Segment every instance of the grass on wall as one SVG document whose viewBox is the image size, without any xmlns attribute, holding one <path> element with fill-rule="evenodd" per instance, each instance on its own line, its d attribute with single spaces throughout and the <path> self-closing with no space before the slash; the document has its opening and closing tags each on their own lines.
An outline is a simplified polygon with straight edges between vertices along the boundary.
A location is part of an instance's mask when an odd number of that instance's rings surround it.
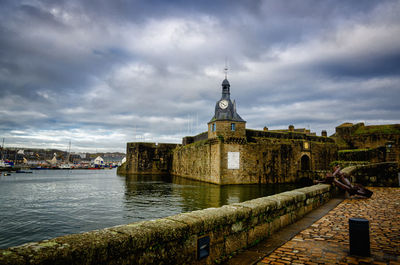
<svg viewBox="0 0 400 265">
<path fill-rule="evenodd" d="M 354 133 L 354 135 L 371 134 L 400 134 L 400 124 L 393 124 L 389 125 L 382 125 L 366 126 L 362 126 L 357 129 Z"/>
</svg>

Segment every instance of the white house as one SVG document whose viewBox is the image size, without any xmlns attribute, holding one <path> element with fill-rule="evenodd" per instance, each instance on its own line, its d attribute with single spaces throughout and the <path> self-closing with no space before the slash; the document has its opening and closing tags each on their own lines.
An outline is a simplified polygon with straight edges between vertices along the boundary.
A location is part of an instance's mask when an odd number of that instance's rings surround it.
<svg viewBox="0 0 400 265">
<path fill-rule="evenodd" d="M 102 157 L 98 156 L 98 157 L 94 159 L 93 163 L 95 164 L 93 165 L 104 165 L 104 161 Z"/>
</svg>

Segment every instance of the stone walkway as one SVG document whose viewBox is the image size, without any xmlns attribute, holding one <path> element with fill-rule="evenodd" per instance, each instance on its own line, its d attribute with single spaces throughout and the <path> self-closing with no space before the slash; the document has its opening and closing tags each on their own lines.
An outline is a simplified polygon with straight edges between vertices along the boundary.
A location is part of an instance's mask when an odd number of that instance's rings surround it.
<svg viewBox="0 0 400 265">
<path fill-rule="evenodd" d="M 370 188 L 375 193 L 370 199 L 358 198 L 352 198 L 344 200 L 343 202 L 309 227 L 298 234 L 257 263 L 258 265 L 271 264 L 396 264 L 400 265 L 400 188 Z M 358 257 L 349 255 L 349 247 L 348 220 L 353 217 L 364 218 L 368 220 L 370 225 L 371 257 Z"/>
</svg>

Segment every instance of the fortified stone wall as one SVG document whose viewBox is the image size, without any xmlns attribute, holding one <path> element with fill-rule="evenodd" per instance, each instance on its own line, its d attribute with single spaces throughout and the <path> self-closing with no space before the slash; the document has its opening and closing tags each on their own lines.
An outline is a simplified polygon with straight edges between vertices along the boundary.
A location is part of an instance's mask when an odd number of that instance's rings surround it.
<svg viewBox="0 0 400 265">
<path fill-rule="evenodd" d="M 296 221 L 312 210 L 327 202 L 330 197 L 330 185 L 320 184 L 312 186 L 240 203 L 186 213 L 155 220 L 133 223 L 80 234 L 74 234 L 6 249 L 0 251 L 0 264 L 8 265 L 43 264 L 154 264 L 215 264 L 224 261 L 234 252 L 251 246 L 266 238 L 281 228 Z M 204 246 L 203 251 L 199 252 L 200 246 Z M 204 245 L 200 242 L 205 241 L 209 243 Z M 201 253 L 205 256 L 200 259 Z"/>
<path fill-rule="evenodd" d="M 353 124 L 349 123 L 346 123 L 336 127 L 336 136 L 341 138 L 349 145 L 351 149 L 363 149 L 376 148 L 381 146 L 385 146 L 389 142 L 397 146 L 400 146 L 400 124 L 383 125 L 379 125 L 365 126 L 364 123 Z"/>
<path fill-rule="evenodd" d="M 182 139 L 182 145 L 185 145 L 200 141 L 207 140 L 208 138 L 208 132 L 204 132 L 194 136 L 187 136 Z"/>
<path fill-rule="evenodd" d="M 381 146 L 385 146 L 388 142 L 392 142 L 393 145 L 399 146 L 400 144 L 400 135 L 390 134 L 370 134 L 366 135 L 362 134 L 364 135 L 353 135 L 345 138 L 353 147 L 357 149 L 370 148 L 376 148 Z"/>
<path fill-rule="evenodd" d="M 216 160 L 216 155 L 218 151 L 208 140 L 204 140 L 192 144 L 178 147 L 173 150 L 172 170 L 171 173 L 177 175 L 184 177 L 212 183 L 218 183 L 217 178 L 211 178 L 212 175 L 211 172 L 214 172 L 214 176 L 217 175 L 217 168 L 211 168 L 212 164 L 211 162 Z"/>
<path fill-rule="evenodd" d="M 184 177 L 219 184 L 273 183 L 295 182 L 306 175 L 298 173 L 301 171 L 307 171 L 324 170 L 329 169 L 329 163 L 337 159 L 337 147 L 332 140 L 313 141 L 307 141 L 302 138 L 298 139 L 282 139 L 259 137 L 252 137 L 250 142 L 234 141 L 234 138 L 222 139 L 217 138 L 179 147 L 174 150 L 172 173 Z M 235 153 L 239 155 L 237 167 L 230 168 L 229 163 L 229 154 Z M 321 137 L 315 137 L 319 140 Z"/>
<path fill-rule="evenodd" d="M 118 173 L 130 174 L 165 174 L 170 172 L 172 165 L 172 150 L 179 146 L 176 144 L 165 144 L 145 143 L 141 143 L 136 142 L 132 143 L 127 143 L 127 152 L 126 163 L 119 169 Z"/>
<path fill-rule="evenodd" d="M 341 161 L 361 161 L 374 163 L 383 162 L 386 160 L 386 147 L 378 147 L 380 148 L 366 149 L 360 149 L 340 150 L 338 153 L 338 160 Z"/>
<path fill-rule="evenodd" d="M 331 143 L 335 143 L 335 141 L 331 138 L 312 135 L 302 133 L 294 132 L 285 132 L 263 131 L 246 129 L 246 136 L 248 140 L 248 141 L 252 141 L 252 138 L 256 137 L 257 138 L 263 138 L 284 139 L 289 139 L 306 140 L 316 142 Z"/>
<path fill-rule="evenodd" d="M 376 162 L 395 161 L 400 162 L 400 124 L 378 125 L 365 126 L 363 123 L 354 124 L 346 123 L 337 127 L 335 136 L 338 142 L 346 143 L 342 148 L 349 149 L 366 149 L 364 150 L 353 150 L 355 151 L 347 150 L 340 153 L 339 160 L 347 160 L 360 161 L 362 156 L 365 156 L 364 161 Z"/>
<path fill-rule="evenodd" d="M 336 146 L 333 144 L 325 144 L 310 142 L 307 149 L 304 148 L 304 141 L 291 140 L 285 142 L 277 141 L 274 139 L 263 138 L 254 143 L 250 143 L 241 147 L 243 151 L 241 157 L 243 162 L 238 172 L 243 178 L 247 178 L 252 183 L 277 183 L 294 182 L 298 181 L 301 176 L 297 173 L 302 170 L 302 162 L 310 164 L 306 171 L 315 170 L 322 170 L 328 168 L 329 162 L 336 159 Z M 305 158 L 308 162 L 304 162 Z M 225 172 L 229 175 L 230 172 Z"/>
<path fill-rule="evenodd" d="M 185 137 L 182 145 L 171 144 L 137 143 L 127 143 L 127 162 L 119 168 L 118 173 L 123 174 L 161 174 L 170 173 L 187 178 L 218 184 L 282 183 L 295 182 L 306 176 L 313 176 L 313 174 L 305 174 L 304 171 L 329 170 L 329 163 L 337 159 L 337 147 L 332 139 L 325 137 L 320 137 L 293 132 L 284 133 L 264 131 L 244 130 L 244 123 L 237 123 L 237 137 L 225 135 L 220 135 L 211 139 L 199 140 L 205 138 L 205 132 L 195 137 Z M 218 126 L 226 125 L 226 131 L 230 130 L 231 123 L 219 122 Z"/>
</svg>

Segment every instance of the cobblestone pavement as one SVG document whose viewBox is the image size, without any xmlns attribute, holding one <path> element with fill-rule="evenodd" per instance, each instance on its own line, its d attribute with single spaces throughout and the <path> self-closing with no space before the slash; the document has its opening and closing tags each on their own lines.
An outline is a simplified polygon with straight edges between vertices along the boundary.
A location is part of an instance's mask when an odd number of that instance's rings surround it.
<svg viewBox="0 0 400 265">
<path fill-rule="evenodd" d="M 400 265 L 400 188 L 370 188 L 374 193 L 372 197 L 368 199 L 362 198 L 350 198 L 345 200 L 326 215 L 273 252 L 258 263 L 258 265 L 267 264 L 396 264 Z M 349 251 L 349 229 L 348 220 L 353 217 L 368 219 L 370 224 L 371 257 L 364 257 L 350 256 Z"/>
</svg>

